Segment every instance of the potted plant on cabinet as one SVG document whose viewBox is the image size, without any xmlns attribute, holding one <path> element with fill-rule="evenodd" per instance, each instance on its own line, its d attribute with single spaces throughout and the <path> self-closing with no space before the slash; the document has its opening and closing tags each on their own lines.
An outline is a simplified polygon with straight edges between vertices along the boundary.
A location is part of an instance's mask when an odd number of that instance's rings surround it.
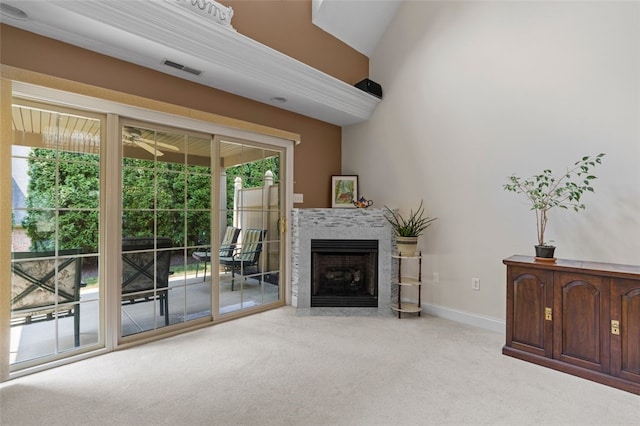
<svg viewBox="0 0 640 426">
<path fill-rule="evenodd" d="M 399 212 L 393 210 L 386 206 L 384 206 L 388 213 L 385 217 L 392 227 L 395 234 L 399 253 L 407 256 L 411 256 L 415 255 L 418 238 L 437 218 L 426 217 L 423 205 L 423 200 L 416 211 L 411 210 L 409 214 L 405 219 Z"/>
<path fill-rule="evenodd" d="M 556 176 L 551 170 L 546 169 L 541 173 L 525 179 L 513 174 L 508 179 L 508 183 L 503 186 L 504 190 L 520 194 L 524 196 L 536 216 L 537 236 L 536 257 L 540 259 L 553 259 L 555 247 L 545 241 L 545 232 L 548 221 L 548 211 L 554 207 L 578 211 L 587 207 L 581 202 L 582 196 L 586 191 L 593 192 L 592 181 L 597 177 L 590 173 L 591 169 L 602 162 L 603 152 L 594 157 L 585 156 L 564 173 Z"/>
</svg>

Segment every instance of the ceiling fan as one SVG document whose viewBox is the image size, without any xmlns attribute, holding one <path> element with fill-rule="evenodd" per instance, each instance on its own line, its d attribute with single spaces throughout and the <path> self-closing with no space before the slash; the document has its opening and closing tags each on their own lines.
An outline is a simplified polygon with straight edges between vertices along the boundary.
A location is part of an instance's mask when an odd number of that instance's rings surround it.
<svg viewBox="0 0 640 426">
<path fill-rule="evenodd" d="M 153 155 L 160 156 L 165 154 L 157 148 L 179 152 L 179 148 L 173 145 L 143 138 L 142 135 L 142 129 L 130 127 L 124 127 L 123 142 L 137 146 L 145 150 Z"/>
</svg>

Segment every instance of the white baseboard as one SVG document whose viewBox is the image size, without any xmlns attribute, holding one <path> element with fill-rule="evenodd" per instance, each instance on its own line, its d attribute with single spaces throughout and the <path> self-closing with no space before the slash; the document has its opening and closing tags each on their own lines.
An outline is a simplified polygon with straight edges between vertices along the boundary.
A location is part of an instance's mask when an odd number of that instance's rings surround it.
<svg viewBox="0 0 640 426">
<path fill-rule="evenodd" d="M 422 303 L 422 311 L 430 315 L 477 327 L 488 330 L 504 334 L 505 332 L 505 321 L 489 317 L 482 316 L 439 306 Z"/>
<path fill-rule="evenodd" d="M 469 313 L 435 305 L 422 303 L 422 312 L 431 315 L 480 328 L 504 334 L 506 325 L 505 321 L 494 318 Z M 293 296 L 291 300 L 291 306 L 297 307 L 297 297 Z M 416 303 L 418 301 L 410 300 L 403 300 L 404 301 Z"/>
</svg>

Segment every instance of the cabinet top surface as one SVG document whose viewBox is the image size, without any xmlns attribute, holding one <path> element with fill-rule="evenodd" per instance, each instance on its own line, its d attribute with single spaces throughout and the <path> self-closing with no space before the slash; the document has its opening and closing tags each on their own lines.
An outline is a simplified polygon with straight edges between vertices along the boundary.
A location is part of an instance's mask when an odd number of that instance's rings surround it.
<svg viewBox="0 0 640 426">
<path fill-rule="evenodd" d="M 628 265 L 600 262 L 595 262 L 575 260 L 559 259 L 552 263 L 536 261 L 534 257 L 521 255 L 514 255 L 502 261 L 505 265 L 516 266 L 524 266 L 552 270 L 564 270 L 577 271 L 586 273 L 591 272 L 605 273 L 610 275 L 619 276 L 631 276 L 636 279 L 640 278 L 640 265 Z"/>
</svg>

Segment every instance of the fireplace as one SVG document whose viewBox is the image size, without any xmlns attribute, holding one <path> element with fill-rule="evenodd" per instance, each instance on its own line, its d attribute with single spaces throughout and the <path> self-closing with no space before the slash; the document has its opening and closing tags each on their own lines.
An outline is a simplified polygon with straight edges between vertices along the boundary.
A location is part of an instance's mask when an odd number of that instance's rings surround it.
<svg viewBox="0 0 640 426">
<path fill-rule="evenodd" d="M 378 240 L 353 240 L 311 239 L 311 307 L 378 307 Z"/>
<path fill-rule="evenodd" d="M 391 276 L 393 247 L 395 243 L 392 229 L 385 217 L 385 210 L 376 208 L 354 209 L 325 208 L 323 209 L 293 209 L 291 229 L 291 304 L 297 307 L 297 315 L 394 315 L 390 305 L 397 300 L 397 286 L 392 283 Z M 318 306 L 322 299 L 314 300 L 314 307 L 311 306 L 312 292 L 312 281 L 317 262 L 334 259 L 323 259 L 324 256 L 331 256 L 325 247 L 321 247 L 312 269 L 311 241 L 315 241 L 314 246 L 327 239 L 338 251 L 336 255 L 349 258 L 350 263 L 331 267 L 332 271 L 325 271 L 325 278 L 329 272 L 330 287 L 341 296 L 351 297 L 358 296 L 362 299 L 368 299 L 369 306 L 363 308 L 364 300 L 358 300 L 359 306 L 345 306 L 342 301 L 340 306 Z M 359 245 L 363 240 L 373 241 L 374 247 L 367 251 L 376 251 L 376 255 L 353 252 L 352 243 Z M 371 260 L 372 265 L 354 268 L 353 264 L 362 261 L 361 256 Z M 370 284 L 359 284 L 365 279 Z"/>
</svg>

